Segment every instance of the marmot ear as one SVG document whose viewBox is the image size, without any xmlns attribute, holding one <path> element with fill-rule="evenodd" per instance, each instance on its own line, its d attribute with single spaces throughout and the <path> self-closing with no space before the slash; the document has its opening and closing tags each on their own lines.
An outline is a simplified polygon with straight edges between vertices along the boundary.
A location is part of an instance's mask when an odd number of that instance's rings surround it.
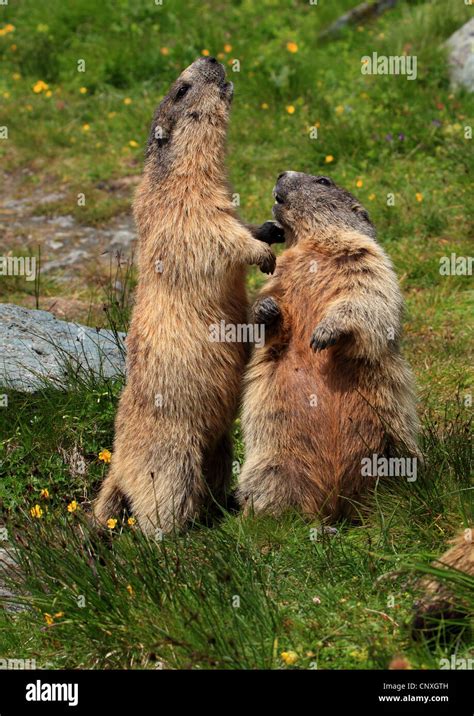
<svg viewBox="0 0 474 716">
<path fill-rule="evenodd" d="M 357 214 L 365 220 L 369 222 L 370 222 L 370 218 L 368 213 L 364 207 L 363 207 L 359 204 L 354 204 L 351 208 L 352 211 Z"/>
</svg>

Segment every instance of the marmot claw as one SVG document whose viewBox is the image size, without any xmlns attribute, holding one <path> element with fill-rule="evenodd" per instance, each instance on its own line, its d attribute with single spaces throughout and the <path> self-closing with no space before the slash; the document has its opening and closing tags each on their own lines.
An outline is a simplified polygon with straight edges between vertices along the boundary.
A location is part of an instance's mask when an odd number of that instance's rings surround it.
<svg viewBox="0 0 474 716">
<path fill-rule="evenodd" d="M 253 311 L 255 322 L 267 325 L 273 323 L 281 314 L 280 309 L 276 301 L 271 297 L 267 297 L 258 301 L 254 304 Z"/>
<path fill-rule="evenodd" d="M 275 222 L 273 221 L 267 221 L 257 228 L 256 234 L 256 238 L 261 241 L 270 245 L 276 243 L 281 243 L 285 241 L 284 229 Z"/>
<path fill-rule="evenodd" d="M 273 274 L 276 266 L 276 257 L 272 250 L 268 246 L 268 251 L 263 254 L 258 260 L 258 264 L 262 272 L 268 274 Z"/>
<path fill-rule="evenodd" d="M 338 340 L 341 334 L 336 329 L 332 329 L 320 323 L 314 330 L 310 343 L 310 347 L 316 352 L 326 349 L 334 345 Z"/>
</svg>

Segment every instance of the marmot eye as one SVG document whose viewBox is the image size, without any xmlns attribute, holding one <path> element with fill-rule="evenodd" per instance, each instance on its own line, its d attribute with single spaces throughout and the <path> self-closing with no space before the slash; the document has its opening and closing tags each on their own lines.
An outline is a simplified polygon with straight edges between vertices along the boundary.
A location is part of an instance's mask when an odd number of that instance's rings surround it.
<svg viewBox="0 0 474 716">
<path fill-rule="evenodd" d="M 321 177 L 316 180 L 316 183 L 326 186 L 331 186 L 331 182 L 328 178 L 324 177 Z"/>
<path fill-rule="evenodd" d="M 178 100 L 185 96 L 186 92 L 187 93 L 191 86 L 190 84 L 183 84 L 178 90 L 175 97 L 175 100 Z"/>
</svg>

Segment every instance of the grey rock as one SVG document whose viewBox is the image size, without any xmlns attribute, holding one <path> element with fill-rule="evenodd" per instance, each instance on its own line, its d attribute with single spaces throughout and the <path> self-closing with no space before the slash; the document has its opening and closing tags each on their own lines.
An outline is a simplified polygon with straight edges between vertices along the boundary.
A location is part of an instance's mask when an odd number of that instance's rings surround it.
<svg viewBox="0 0 474 716">
<path fill-rule="evenodd" d="M 21 600 L 16 601 L 14 593 L 10 590 L 8 576 L 12 572 L 17 570 L 18 566 L 14 556 L 14 551 L 11 547 L 10 549 L 0 548 L 0 609 L 3 605 L 4 609 L 9 612 L 18 612 L 23 611 L 27 608 L 22 604 Z"/>
<path fill-rule="evenodd" d="M 63 247 L 63 242 L 52 239 L 51 239 L 46 242 L 49 248 L 56 250 Z"/>
<path fill-rule="evenodd" d="M 464 87 L 470 92 L 474 92 L 474 17 L 466 23 L 449 38 L 446 43 L 449 51 L 449 56 L 448 60 L 450 71 L 451 82 L 454 87 Z"/>
<path fill-rule="evenodd" d="M 75 264 L 80 261 L 89 259 L 89 255 L 87 251 L 78 249 L 73 249 L 66 255 L 59 259 L 48 261 L 41 266 L 41 273 L 49 273 L 51 270 L 64 268 Z"/>
<path fill-rule="evenodd" d="M 47 194 L 38 199 L 38 202 L 43 205 L 45 204 L 52 203 L 59 201 L 65 198 L 65 193 L 54 192 L 53 193 Z"/>
<path fill-rule="evenodd" d="M 75 323 L 59 320 L 51 313 L 40 310 L 32 310 L 10 304 L 0 304 L 0 385 L 7 389 L 11 388 L 25 392 L 32 392 L 44 385 L 46 379 L 59 388 L 67 387 L 67 371 L 68 367 L 84 376 L 109 377 L 124 375 L 124 344 L 125 334 L 121 333 L 116 337 L 112 331 L 104 329 L 95 329 Z"/>
<path fill-rule="evenodd" d="M 127 230 L 120 230 L 115 232 L 115 234 L 111 241 L 111 246 L 116 247 L 122 247 L 126 248 L 126 247 L 130 246 L 131 242 L 136 238 L 135 233 Z"/>
<path fill-rule="evenodd" d="M 47 220 L 47 223 L 62 228 L 69 228 L 75 226 L 74 217 L 71 215 L 66 215 L 60 216 L 53 217 Z"/>
</svg>

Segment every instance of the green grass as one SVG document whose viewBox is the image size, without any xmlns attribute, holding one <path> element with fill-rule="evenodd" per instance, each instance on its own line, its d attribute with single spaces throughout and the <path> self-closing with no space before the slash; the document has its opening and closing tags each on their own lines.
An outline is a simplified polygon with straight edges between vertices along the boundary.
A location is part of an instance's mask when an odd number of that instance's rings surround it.
<svg viewBox="0 0 474 716">
<path fill-rule="evenodd" d="M 294 650 L 298 656 L 294 668 L 386 668 L 395 655 L 402 654 L 414 668 L 439 668 L 439 660 L 454 653 L 469 655 L 471 636 L 468 622 L 457 641 L 413 641 L 410 629 L 417 577 L 444 548 L 448 538 L 463 525 L 472 524 L 470 416 L 466 408 L 453 406 L 454 417 L 426 419 L 423 443 L 426 466 L 414 484 L 399 480 L 382 481 L 356 525 L 340 524 L 337 537 L 321 533 L 318 521 L 310 523 L 293 513 L 280 518 L 247 518 L 225 513 L 214 527 L 195 525 L 185 534 L 149 540 L 120 516 L 108 539 L 100 540 L 84 518 L 106 467 L 97 459 L 100 450 L 111 445 L 114 415 L 120 387 L 119 382 L 80 383 L 65 393 L 46 388 L 33 396 L 14 395 L 7 411 L 0 411 L 0 432 L 12 436 L 5 441 L 1 458 L 0 499 L 20 567 L 11 588 L 29 608 L 18 614 L 0 613 L 0 637 L 6 657 L 36 659 L 41 667 L 134 668 L 237 668 L 286 668 L 280 653 Z M 453 591 L 473 608 L 473 578 L 455 576 Z M 238 421 L 235 429 L 236 457 L 243 459 Z M 39 504 L 42 517 L 32 517 L 28 511 Z M 75 512 L 67 511 L 73 499 L 80 505 Z M 50 626 L 44 620 L 59 613 Z M 85 469 L 77 472 L 80 459 Z"/>
<path fill-rule="evenodd" d="M 229 137 L 229 173 L 245 219 L 259 223 L 270 217 L 274 177 L 286 168 L 328 174 L 355 193 L 369 209 L 384 247 L 393 259 L 407 302 L 404 350 L 416 373 L 424 431 L 425 470 L 416 482 L 381 484 L 358 525 L 340 524 L 339 535 L 310 540 L 312 525 L 291 513 L 278 520 L 227 515 L 213 528 L 198 525 L 182 535 L 149 542 L 132 526 L 119 524 L 104 543 L 91 532 L 84 517 L 106 469 L 97 454 L 112 447 L 113 423 L 121 382 L 81 380 L 73 376 L 67 392 L 47 387 L 31 396 L 8 391 L 8 408 L 0 408 L 0 505 L 22 568 L 13 585 L 30 608 L 17 614 L 0 610 L 0 656 L 36 659 L 39 667 L 216 668 L 386 668 L 393 656 L 403 654 L 414 668 L 439 668 L 439 658 L 471 654 L 472 635 L 467 627 L 456 642 L 442 640 L 440 631 L 433 643 L 413 642 L 409 628 L 418 577 L 456 531 L 473 522 L 470 431 L 472 411 L 472 276 L 440 276 L 438 259 L 451 253 L 470 255 L 473 208 L 468 170 L 472 161 L 472 140 L 465 139 L 464 127 L 473 125 L 474 97 L 450 88 L 442 42 L 471 16 L 471 9 L 456 0 L 405 2 L 373 23 L 347 30 L 337 40 L 318 40 L 318 34 L 353 4 L 353 0 L 334 0 L 314 6 L 302 1 L 242 0 L 233 2 L 166 0 L 161 7 L 144 0 L 77 0 L 73 3 L 51 0 L 47 8 L 32 0 L 0 6 L 0 127 L 8 125 L 9 140 L 0 140 L 0 161 L 21 196 L 36 190 L 61 193 L 64 199 L 37 207 L 36 214 L 72 214 L 80 223 L 103 224 L 129 206 L 123 192 L 109 191 L 110 181 L 139 173 L 152 111 L 178 73 L 205 49 L 225 61 L 236 88 Z M 126 329 L 134 277 L 127 267 L 119 277 L 125 289 L 120 297 L 108 292 L 104 314 L 100 286 L 56 282 L 53 275 L 41 279 L 40 299 L 71 295 L 91 298 L 91 322 Z M 361 75 L 359 58 L 374 51 L 384 55 L 413 54 L 418 57 L 418 79 Z M 12 276 L 0 282 L 1 301 L 30 302 L 36 287 Z M 472 606 L 472 580 L 455 578 L 452 589 Z M 244 461 L 239 421 L 235 421 L 235 454 Z M 286 666 L 279 655 L 288 650 L 299 655 L 294 667 Z M 264 279 L 251 270 L 248 287 L 252 294 Z M 44 512 L 37 520 L 29 512 L 38 503 Z M 40 80 L 49 86 L 38 94 L 31 89 Z M 86 207 L 76 206 L 79 192 L 86 194 Z M 239 58 L 240 72 L 232 72 L 229 62 Z M 48 626 L 44 615 L 64 614 Z M 75 499 L 81 508 L 69 514 L 67 506 Z M 297 53 L 287 51 L 287 42 L 297 42 Z M 80 59 L 86 61 L 86 73 L 76 71 Z M 312 126 L 318 126 L 318 139 L 309 138 Z M 387 194 L 395 195 L 395 206 L 387 206 Z M 1 34 L 8 22 L 15 30 Z"/>
</svg>

